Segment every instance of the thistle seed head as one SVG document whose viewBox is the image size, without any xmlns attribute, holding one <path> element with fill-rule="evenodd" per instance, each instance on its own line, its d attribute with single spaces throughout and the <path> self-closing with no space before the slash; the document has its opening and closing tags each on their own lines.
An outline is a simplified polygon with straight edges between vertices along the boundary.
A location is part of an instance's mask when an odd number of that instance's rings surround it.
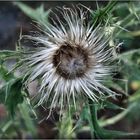
<svg viewBox="0 0 140 140">
<path fill-rule="evenodd" d="M 99 24 L 96 28 L 89 20 L 85 25 L 87 18 L 87 14 L 91 15 L 87 11 L 85 12 L 79 8 L 73 10 L 69 8 L 64 8 L 61 12 L 62 17 L 64 18 L 63 21 L 55 14 L 56 20 L 49 24 L 40 28 L 45 33 L 37 36 L 26 36 L 29 40 L 33 40 L 38 44 L 42 43 L 45 47 L 37 47 L 37 48 L 27 52 L 26 53 L 25 49 L 23 54 L 21 54 L 22 65 L 20 66 L 24 71 L 23 75 L 28 75 L 26 82 L 27 86 L 31 82 L 39 79 L 40 84 L 39 89 L 38 95 L 40 95 L 38 105 L 42 104 L 46 101 L 51 109 L 57 107 L 57 106 L 61 108 L 72 105 L 76 106 L 76 102 L 79 101 L 79 97 L 83 99 L 83 103 L 89 98 L 96 102 L 100 99 L 105 96 L 115 96 L 116 94 L 104 85 L 105 79 L 107 77 L 112 73 L 112 66 L 110 65 L 113 59 L 113 49 L 108 47 L 108 42 L 111 37 L 106 37 L 103 28 Z"/>
</svg>

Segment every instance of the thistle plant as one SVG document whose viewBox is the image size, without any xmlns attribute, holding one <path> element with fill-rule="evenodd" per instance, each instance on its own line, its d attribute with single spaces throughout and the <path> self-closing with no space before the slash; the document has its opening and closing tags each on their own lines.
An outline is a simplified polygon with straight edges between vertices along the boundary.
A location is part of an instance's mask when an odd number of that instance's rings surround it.
<svg viewBox="0 0 140 140">
<path fill-rule="evenodd" d="M 118 35 L 128 31 L 123 25 L 126 21 L 117 21 L 117 18 L 112 16 L 112 11 L 116 8 L 117 2 L 115 1 L 110 1 L 104 8 L 99 8 L 97 3 L 97 10 L 94 11 L 83 5 L 76 5 L 71 8 L 67 7 L 52 9 L 45 12 L 42 5 L 36 10 L 35 10 L 19 2 L 13 3 L 16 5 L 26 14 L 34 20 L 39 31 L 31 35 L 24 35 L 21 33 L 17 46 L 16 51 L 3 51 L 1 56 L 2 66 L 4 61 L 11 58 L 16 58 L 16 62 L 11 71 L 9 73 L 3 66 L 2 69 L 4 73 L 8 73 L 6 77 L 2 77 L 7 83 L 7 77 L 12 81 L 1 88 L 1 92 L 6 91 L 6 95 L 2 98 L 6 98 L 9 102 L 14 96 L 9 97 L 8 94 L 11 90 L 15 94 L 16 90 L 20 90 L 20 94 L 18 94 L 19 100 L 14 104 L 6 104 L 14 117 L 15 107 L 19 106 L 21 112 L 26 112 L 25 108 L 27 108 L 25 104 L 22 105 L 18 104 L 26 102 L 31 107 L 32 113 L 37 116 L 32 108 L 42 106 L 49 109 L 46 120 L 53 114 L 53 110 L 58 109 L 59 111 L 59 123 L 57 124 L 60 138 L 74 138 L 74 130 L 78 130 L 80 125 L 78 126 L 79 122 L 87 119 L 91 129 L 91 136 L 95 138 L 113 138 L 131 136 L 134 134 L 130 133 L 125 133 L 118 131 L 110 131 L 102 128 L 97 116 L 97 111 L 106 106 L 123 110 L 124 109 L 108 101 L 108 98 L 116 100 L 121 93 L 112 90 L 108 84 L 112 80 L 111 77 L 115 76 L 118 62 L 122 60 L 122 56 L 118 56 L 116 51 L 123 43 L 118 38 Z M 34 96 L 34 100 L 31 101 L 29 87 L 33 81 L 37 82 L 37 92 Z M 73 117 L 76 113 L 79 119 L 73 128 L 74 122 Z M 20 74 L 16 77 L 14 73 L 20 70 Z M 31 45 L 24 44 L 23 41 L 28 41 Z M 137 12 L 132 12 L 135 16 Z M 119 41 L 116 43 L 117 38 Z M 130 107 L 131 110 L 134 107 Z M 28 114 L 24 113 L 28 116 Z"/>
</svg>

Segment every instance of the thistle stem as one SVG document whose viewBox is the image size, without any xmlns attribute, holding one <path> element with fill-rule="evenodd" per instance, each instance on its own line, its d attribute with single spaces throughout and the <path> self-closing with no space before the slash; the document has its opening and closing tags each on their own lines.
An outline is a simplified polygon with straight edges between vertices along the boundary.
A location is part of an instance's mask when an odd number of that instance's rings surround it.
<svg viewBox="0 0 140 140">
<path fill-rule="evenodd" d="M 90 98 L 89 100 L 89 106 L 91 118 L 92 125 L 94 130 L 94 134 L 95 138 L 99 136 L 98 135 L 97 133 L 100 128 L 100 127 L 98 123 L 97 114 L 97 105 L 94 103 L 93 102 Z"/>
</svg>

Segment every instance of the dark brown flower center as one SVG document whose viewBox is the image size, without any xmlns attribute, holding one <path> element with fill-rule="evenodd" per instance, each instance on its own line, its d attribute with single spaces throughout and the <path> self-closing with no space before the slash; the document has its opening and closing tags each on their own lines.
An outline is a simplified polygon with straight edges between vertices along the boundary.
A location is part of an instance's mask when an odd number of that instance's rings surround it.
<svg viewBox="0 0 140 140">
<path fill-rule="evenodd" d="M 85 49 L 80 46 L 77 45 L 73 46 L 69 44 L 64 44 L 66 45 L 62 45 L 56 52 L 53 58 L 53 64 L 56 69 L 56 72 L 60 75 L 66 79 L 74 79 L 78 77 L 80 77 L 84 75 L 89 66 L 89 60 L 88 53 Z"/>
</svg>

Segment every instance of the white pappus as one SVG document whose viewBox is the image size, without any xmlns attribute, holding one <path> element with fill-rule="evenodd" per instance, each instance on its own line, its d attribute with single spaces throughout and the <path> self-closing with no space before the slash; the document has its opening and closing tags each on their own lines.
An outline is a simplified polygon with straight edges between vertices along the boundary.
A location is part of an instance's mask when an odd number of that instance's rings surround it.
<svg viewBox="0 0 140 140">
<path fill-rule="evenodd" d="M 113 61 L 113 49 L 108 47 L 108 44 L 110 37 L 106 37 L 104 31 L 104 27 L 99 25 L 95 27 L 87 18 L 87 14 L 91 12 L 87 10 L 85 13 L 81 8 L 76 8 L 73 10 L 70 8 L 63 8 L 63 11 L 61 8 L 61 18 L 55 14 L 55 20 L 51 20 L 53 22 L 43 26 L 43 35 L 33 36 L 28 35 L 23 36 L 38 43 L 43 44 L 43 47 L 38 47 L 32 50 L 29 50 L 22 55 L 22 63 L 21 68 L 25 70 L 23 74 L 29 75 L 26 80 L 26 85 L 34 81 L 39 79 L 39 92 L 36 94 L 40 95 L 38 105 L 39 105 L 46 101 L 51 105 L 47 106 L 52 109 L 56 107 L 60 107 L 62 109 L 67 106 L 74 105 L 76 108 L 76 101 L 83 99 L 83 103 L 88 98 L 96 102 L 100 99 L 105 96 L 115 96 L 116 94 L 104 85 L 105 80 L 112 72 L 113 67 L 109 64 Z"/>
</svg>

